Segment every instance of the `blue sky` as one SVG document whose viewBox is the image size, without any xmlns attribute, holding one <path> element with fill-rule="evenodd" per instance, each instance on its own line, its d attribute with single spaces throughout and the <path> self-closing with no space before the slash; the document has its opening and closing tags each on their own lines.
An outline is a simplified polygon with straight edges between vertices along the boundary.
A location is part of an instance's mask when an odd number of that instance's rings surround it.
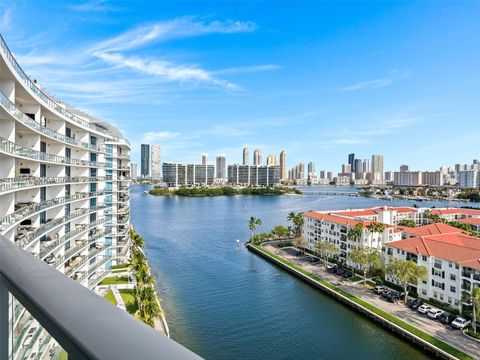
<svg viewBox="0 0 480 360">
<path fill-rule="evenodd" d="M 214 2 L 16 1 L 0 0 L 0 31 L 26 71 L 50 91 L 73 105 L 114 123 L 133 144 L 133 160 L 139 160 L 139 143 L 144 142 L 161 144 L 164 161 L 199 161 L 204 151 L 213 159 L 218 153 L 226 153 L 228 163 L 240 161 L 243 146 L 262 149 L 263 157 L 286 149 L 289 167 L 300 161 L 315 161 L 317 170 L 326 169 L 338 172 L 348 153 L 355 152 L 359 158 L 368 158 L 374 153 L 385 154 L 385 170 L 394 170 L 402 163 L 410 164 L 413 169 L 435 169 L 444 164 L 467 163 L 480 156 L 480 20 L 480 3 L 438 2 L 334 2 Z"/>
</svg>

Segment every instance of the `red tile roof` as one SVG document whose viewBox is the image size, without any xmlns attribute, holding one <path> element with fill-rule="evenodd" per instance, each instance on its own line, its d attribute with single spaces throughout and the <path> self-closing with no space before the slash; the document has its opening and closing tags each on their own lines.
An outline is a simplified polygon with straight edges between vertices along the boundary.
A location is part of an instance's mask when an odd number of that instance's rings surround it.
<svg viewBox="0 0 480 360">
<path fill-rule="evenodd" d="M 377 216 L 378 214 L 377 212 L 372 209 L 362 209 L 360 210 L 340 211 L 333 213 L 335 214 L 339 214 L 339 215 L 355 217 L 372 216 Z"/>
<path fill-rule="evenodd" d="M 420 236 L 424 236 L 440 234 L 455 233 L 461 233 L 462 231 L 455 227 L 446 224 L 439 223 L 430 224 L 413 228 L 404 226 L 402 228 L 403 232 L 411 235 Z"/>
<path fill-rule="evenodd" d="M 326 213 L 320 213 L 312 211 L 312 212 L 303 213 L 303 216 L 313 218 L 319 220 L 323 220 L 351 227 L 355 226 L 357 224 L 362 223 L 365 227 L 376 221 L 363 221 L 338 215 L 338 213 L 332 213 L 334 214 Z M 387 228 L 393 227 L 387 224 L 386 224 L 382 224 Z"/>
<path fill-rule="evenodd" d="M 476 238 L 460 233 L 452 233 L 448 234 L 443 234 L 427 236 L 423 236 L 391 242 L 385 245 L 396 248 L 420 255 L 433 256 L 445 260 L 455 262 L 461 265 L 473 268 L 480 269 L 480 239 Z"/>
<path fill-rule="evenodd" d="M 462 223 L 473 225 L 480 225 L 480 218 L 465 218 L 463 219 L 459 219 L 458 221 Z"/>
<path fill-rule="evenodd" d="M 475 209 L 455 208 L 450 208 L 448 209 L 433 209 L 431 210 L 432 214 L 441 215 L 460 214 L 474 216 L 480 216 L 480 209 Z"/>
</svg>

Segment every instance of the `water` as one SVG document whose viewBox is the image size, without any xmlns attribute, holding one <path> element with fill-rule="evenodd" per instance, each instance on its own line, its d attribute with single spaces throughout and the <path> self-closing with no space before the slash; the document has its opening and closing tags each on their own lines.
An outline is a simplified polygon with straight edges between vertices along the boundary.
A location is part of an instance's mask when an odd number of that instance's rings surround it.
<svg viewBox="0 0 480 360">
<path fill-rule="evenodd" d="M 145 238 L 150 264 L 158 280 L 158 285 L 172 338 L 207 359 L 353 359 L 429 359 L 426 355 L 378 326 L 247 250 L 241 244 L 250 236 L 246 220 L 251 216 L 259 217 L 264 221 L 260 231 L 268 231 L 277 224 L 286 224 L 286 217 L 289 212 L 367 207 L 381 205 L 412 205 L 414 202 L 386 201 L 345 196 L 336 196 L 224 197 L 202 198 L 158 197 L 142 194 L 148 186 L 133 186 L 131 202 L 132 221 L 138 232 Z M 421 206 L 443 205 L 447 204 L 421 202 Z"/>
</svg>

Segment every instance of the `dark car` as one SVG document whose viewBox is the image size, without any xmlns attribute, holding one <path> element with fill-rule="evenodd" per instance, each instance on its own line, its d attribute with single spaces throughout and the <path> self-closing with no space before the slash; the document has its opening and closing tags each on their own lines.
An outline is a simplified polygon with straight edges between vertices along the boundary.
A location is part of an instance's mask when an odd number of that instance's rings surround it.
<svg viewBox="0 0 480 360">
<path fill-rule="evenodd" d="M 415 310 L 417 310 L 422 304 L 423 306 L 423 301 L 419 299 L 414 299 L 409 305 L 410 309 Z"/>
<path fill-rule="evenodd" d="M 391 291 L 385 296 L 387 301 L 394 303 L 398 301 L 400 298 L 400 293 L 399 293 L 395 291 Z"/>
<path fill-rule="evenodd" d="M 339 267 L 335 264 L 331 264 L 327 266 L 327 271 L 332 273 L 336 273 L 338 268 Z"/>
<path fill-rule="evenodd" d="M 310 257 L 308 260 L 309 262 L 314 263 L 319 262 L 319 259 L 315 257 Z"/>
<path fill-rule="evenodd" d="M 353 276 L 353 272 L 351 270 L 345 269 L 343 273 L 342 272 L 342 277 L 347 278 L 351 277 Z"/>
<path fill-rule="evenodd" d="M 447 325 L 451 324 L 452 322 L 457 316 L 448 313 L 444 313 L 439 316 L 439 318 L 440 322 Z"/>
<path fill-rule="evenodd" d="M 336 274 L 342 276 L 346 269 L 339 267 L 338 267 L 336 271 Z"/>
</svg>

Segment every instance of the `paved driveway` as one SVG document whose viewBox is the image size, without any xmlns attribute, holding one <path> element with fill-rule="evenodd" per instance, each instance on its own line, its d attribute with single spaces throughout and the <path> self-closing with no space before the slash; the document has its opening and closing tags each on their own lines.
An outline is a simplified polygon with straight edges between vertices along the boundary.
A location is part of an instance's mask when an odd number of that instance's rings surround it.
<svg viewBox="0 0 480 360">
<path fill-rule="evenodd" d="M 384 300 L 378 295 L 360 285 L 352 283 L 326 271 L 320 263 L 312 263 L 307 260 L 309 256 L 301 257 L 295 256 L 295 252 L 288 248 L 281 249 L 272 244 L 265 244 L 264 248 L 280 256 L 311 273 L 320 277 L 334 284 L 340 288 L 398 317 L 451 345 L 479 359 L 480 359 L 480 343 L 463 335 L 459 330 L 453 330 L 449 327 L 436 320 L 433 320 L 424 315 L 410 309 L 402 303 L 391 303 Z"/>
</svg>

